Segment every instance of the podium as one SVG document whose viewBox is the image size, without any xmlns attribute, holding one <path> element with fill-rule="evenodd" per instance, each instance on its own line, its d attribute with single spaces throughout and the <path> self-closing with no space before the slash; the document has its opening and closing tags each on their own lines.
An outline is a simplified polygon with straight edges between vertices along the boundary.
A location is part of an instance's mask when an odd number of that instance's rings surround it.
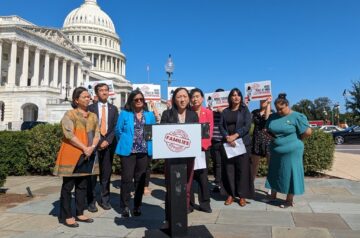
<svg viewBox="0 0 360 238">
<path fill-rule="evenodd" d="M 169 223 L 169 229 L 163 230 L 164 234 L 158 230 L 145 232 L 145 237 L 195 237 L 191 234 L 193 229 L 188 229 L 187 209 L 186 198 L 187 166 L 187 161 L 195 159 L 196 156 L 201 156 L 201 149 L 202 127 L 200 123 L 194 123 L 190 124 L 167 124 L 151 125 L 151 133 L 145 133 L 148 137 L 152 137 L 153 147 L 153 159 L 165 159 L 166 189 L 167 189 L 166 206 L 166 218 Z M 206 231 L 206 227 L 202 226 L 201 229 Z"/>
</svg>

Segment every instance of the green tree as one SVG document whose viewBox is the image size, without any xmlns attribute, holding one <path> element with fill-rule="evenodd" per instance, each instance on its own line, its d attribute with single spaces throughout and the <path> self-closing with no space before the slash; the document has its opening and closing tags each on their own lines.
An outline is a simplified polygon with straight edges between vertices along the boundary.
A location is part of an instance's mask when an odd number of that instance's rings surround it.
<svg viewBox="0 0 360 238">
<path fill-rule="evenodd" d="M 325 115 L 324 114 L 324 110 L 327 114 L 331 111 L 331 104 L 332 104 L 331 100 L 327 97 L 320 97 L 314 100 L 314 119 L 317 120 L 323 120 L 327 119 Z M 330 115 L 327 115 L 327 116 L 328 117 Z"/>
<path fill-rule="evenodd" d="M 315 107 L 314 103 L 310 100 L 306 99 L 304 99 L 299 102 L 295 104 L 292 106 L 292 110 L 302 113 L 309 119 L 307 120 L 314 120 L 315 118 Z"/>
<path fill-rule="evenodd" d="M 354 125 L 360 123 L 360 81 L 354 81 L 356 82 L 352 82 L 352 90 L 348 90 L 348 92 L 350 96 L 346 98 L 346 103 L 345 105 L 347 110 L 351 110 L 349 111 L 352 113 Z"/>
</svg>

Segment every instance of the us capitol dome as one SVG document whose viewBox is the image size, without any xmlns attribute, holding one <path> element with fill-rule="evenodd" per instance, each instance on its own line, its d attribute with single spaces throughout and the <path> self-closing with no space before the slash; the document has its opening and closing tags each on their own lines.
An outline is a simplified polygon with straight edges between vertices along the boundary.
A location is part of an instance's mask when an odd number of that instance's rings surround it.
<svg viewBox="0 0 360 238">
<path fill-rule="evenodd" d="M 116 32 L 114 24 L 110 17 L 103 11 L 101 9 L 96 0 L 85 0 L 81 6 L 71 11 L 65 19 L 62 30 L 69 38 L 76 45 L 85 53 L 92 63 L 91 73 L 90 74 L 90 81 L 103 80 L 112 80 L 113 82 L 116 94 L 120 94 L 120 105 L 124 103 L 127 94 L 131 88 L 131 84 L 126 78 L 126 57 L 121 51 L 121 40 Z M 119 101 L 118 97 L 115 101 Z"/>
</svg>

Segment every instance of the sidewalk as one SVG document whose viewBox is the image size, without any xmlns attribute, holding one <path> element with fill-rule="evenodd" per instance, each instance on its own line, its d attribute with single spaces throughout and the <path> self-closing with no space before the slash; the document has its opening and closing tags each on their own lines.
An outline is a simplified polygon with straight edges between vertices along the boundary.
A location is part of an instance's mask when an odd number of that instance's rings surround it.
<svg viewBox="0 0 360 238">
<path fill-rule="evenodd" d="M 356 181 L 360 181 L 360 155 L 358 154 L 352 154 L 340 152 L 335 152 L 334 157 L 334 162 L 332 168 L 329 170 L 324 172 L 324 175 L 325 174 L 339 178 L 342 178 L 351 180 Z"/>
<path fill-rule="evenodd" d="M 277 206 L 267 204 L 261 201 L 264 196 L 264 178 L 256 180 L 257 193 L 255 200 L 249 200 L 250 204 L 245 207 L 240 207 L 236 202 L 229 206 L 224 206 L 224 199 L 217 194 L 213 194 L 211 203 L 213 210 L 211 214 L 195 211 L 189 215 L 189 225 L 205 225 L 213 237 L 237 238 L 241 237 L 272 238 L 299 237 L 322 238 L 331 238 L 360 237 L 360 182 L 338 179 L 306 179 L 306 193 L 301 196 L 295 197 L 295 208 L 282 209 Z M 145 229 L 156 229 L 160 227 L 164 218 L 164 190 L 162 178 L 151 178 L 152 196 L 144 196 L 143 215 L 139 217 L 121 218 L 119 204 L 119 177 L 115 176 L 112 179 L 111 196 L 113 209 L 104 212 L 99 206 L 99 213 L 85 213 L 95 218 L 95 222 L 91 224 L 80 224 L 80 228 L 72 229 L 58 223 L 56 215 L 58 211 L 61 179 L 56 177 L 46 177 L 33 176 L 29 177 L 8 177 L 5 187 L 9 188 L 8 193 L 26 193 L 26 186 L 30 187 L 35 197 L 30 201 L 5 210 L 0 210 L 0 237 L 34 238 L 57 237 L 61 238 L 70 237 L 143 237 Z"/>
</svg>

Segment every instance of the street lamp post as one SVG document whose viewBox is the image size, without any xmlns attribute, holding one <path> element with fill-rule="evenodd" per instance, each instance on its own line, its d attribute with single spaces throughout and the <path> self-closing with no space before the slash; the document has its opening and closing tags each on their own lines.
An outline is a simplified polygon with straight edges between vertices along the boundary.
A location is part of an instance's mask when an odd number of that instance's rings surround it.
<svg viewBox="0 0 360 238">
<path fill-rule="evenodd" d="M 337 104 L 334 104 L 333 111 L 333 116 L 335 111 L 335 116 L 337 119 L 337 125 L 339 125 L 339 115 L 340 117 L 339 112 L 340 107 L 339 103 L 335 103 Z"/>
<path fill-rule="evenodd" d="M 68 96 L 69 92 L 71 89 L 71 87 L 70 86 L 67 82 L 65 86 L 63 86 L 63 89 L 65 89 L 65 97 L 64 101 L 68 101 Z"/>
<path fill-rule="evenodd" d="M 175 66 L 172 60 L 171 55 L 170 53 L 167 61 L 165 65 L 165 70 L 168 76 L 167 83 L 167 88 L 169 88 L 171 84 L 172 81 L 174 81 L 171 77 L 174 71 L 174 68 Z"/>
</svg>

